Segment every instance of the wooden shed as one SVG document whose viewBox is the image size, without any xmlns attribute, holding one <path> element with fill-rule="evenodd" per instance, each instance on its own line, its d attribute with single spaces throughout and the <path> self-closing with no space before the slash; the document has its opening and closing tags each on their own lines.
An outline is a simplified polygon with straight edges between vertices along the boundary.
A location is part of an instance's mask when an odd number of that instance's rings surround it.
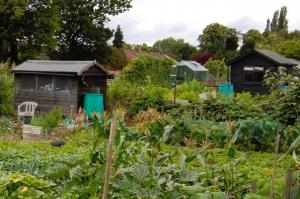
<svg viewBox="0 0 300 199">
<path fill-rule="evenodd" d="M 83 101 L 84 93 L 89 92 L 99 92 L 105 96 L 107 87 L 107 80 L 113 77 L 111 76 L 105 67 L 95 61 L 61 61 L 39 60 L 28 60 L 12 70 L 15 77 L 15 98 L 14 102 L 15 106 L 15 110 L 17 110 L 17 106 L 24 101 L 30 101 L 38 103 L 37 114 L 43 114 L 49 111 L 53 108 L 61 108 L 65 116 L 69 116 L 72 106 L 75 112 L 79 107 L 83 105 Z"/>
<path fill-rule="evenodd" d="M 253 50 L 248 53 L 241 55 L 234 59 L 229 62 L 228 65 L 231 66 L 231 81 L 234 87 L 234 92 L 249 92 L 253 94 L 264 94 L 268 92 L 268 88 L 263 84 L 263 78 L 266 70 L 271 69 L 275 70 L 280 66 L 286 67 L 291 72 L 292 67 L 300 65 L 299 61 L 293 59 L 287 58 L 275 52 L 267 50 Z"/>
</svg>

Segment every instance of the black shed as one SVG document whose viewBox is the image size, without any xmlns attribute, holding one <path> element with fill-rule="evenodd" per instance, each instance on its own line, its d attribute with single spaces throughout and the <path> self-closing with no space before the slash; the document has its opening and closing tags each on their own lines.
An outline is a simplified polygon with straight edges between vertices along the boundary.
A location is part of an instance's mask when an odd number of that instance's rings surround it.
<svg viewBox="0 0 300 199">
<path fill-rule="evenodd" d="M 81 106 L 83 106 L 83 96 L 85 92 L 99 92 L 105 96 L 107 87 L 107 79 L 113 78 L 106 69 L 106 68 L 95 61 L 61 61 L 39 60 L 28 60 L 12 70 L 15 77 L 15 110 L 17 110 L 17 106 L 24 101 L 30 101 L 38 103 L 38 106 L 36 110 L 38 114 L 43 114 L 54 108 L 61 108 L 66 116 L 70 114 L 71 106 L 73 106 L 75 112 Z"/>
<path fill-rule="evenodd" d="M 275 52 L 267 50 L 257 50 L 257 49 L 245 54 L 241 55 L 234 59 L 229 62 L 228 65 L 231 66 L 231 81 L 234 87 L 235 92 L 249 92 L 253 94 L 258 94 L 256 93 L 264 94 L 268 92 L 268 88 L 263 85 L 263 79 L 266 69 L 276 69 L 280 66 L 286 67 L 291 72 L 292 67 L 300 65 L 299 61 L 293 59 L 287 58 Z"/>
</svg>

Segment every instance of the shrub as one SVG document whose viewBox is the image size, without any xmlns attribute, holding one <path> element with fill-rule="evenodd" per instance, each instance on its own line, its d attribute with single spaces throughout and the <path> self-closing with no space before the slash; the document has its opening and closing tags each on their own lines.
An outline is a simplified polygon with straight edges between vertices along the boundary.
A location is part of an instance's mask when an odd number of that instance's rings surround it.
<svg viewBox="0 0 300 199">
<path fill-rule="evenodd" d="M 62 120 L 62 110 L 58 108 L 55 108 L 53 109 L 42 117 L 40 118 L 33 119 L 31 122 L 32 125 L 40 126 L 42 127 L 44 132 L 48 133 L 54 128 L 58 126 L 58 125 Z"/>
<path fill-rule="evenodd" d="M 176 98 L 179 99 L 189 100 L 190 101 L 195 102 L 199 100 L 199 94 L 205 92 L 209 91 L 209 88 L 204 85 L 201 82 L 194 80 L 190 82 L 184 82 L 183 84 L 179 85 L 177 85 L 176 90 Z M 173 99 L 174 95 L 174 89 L 171 89 L 167 94 L 166 98 L 171 99 Z"/>
<path fill-rule="evenodd" d="M 150 108 L 153 108 L 159 110 L 165 105 L 164 93 L 167 91 L 164 88 L 160 87 L 151 86 L 147 86 L 143 88 L 141 88 L 141 87 L 137 89 L 135 93 L 131 93 L 132 98 L 130 102 L 130 106 L 129 111 L 131 115 L 134 115 L 140 111 L 146 110 Z"/>
<path fill-rule="evenodd" d="M 238 133 L 238 137 L 236 143 L 236 144 L 240 146 L 240 148 L 247 150 L 268 151 L 272 151 L 274 147 L 273 146 L 273 145 L 275 141 L 276 133 L 279 132 L 280 126 L 280 124 L 274 120 L 265 118 L 265 119 L 246 118 L 248 119 L 238 121 L 235 125 L 234 129 L 239 132 Z"/>
<path fill-rule="evenodd" d="M 6 64 L 2 64 L 0 63 L 0 107 L 0 115 L 9 115 L 12 113 L 13 109 L 13 102 L 14 84 L 14 79 L 12 74 L 10 70 L 10 67 Z"/>
<path fill-rule="evenodd" d="M 130 63 L 129 64 L 123 71 L 121 75 L 121 78 L 126 82 L 130 83 L 131 87 L 132 85 L 141 86 L 151 85 L 160 86 L 166 86 L 170 85 L 170 77 L 172 70 L 173 61 L 167 58 L 159 58 L 152 56 L 148 55 L 144 55 L 136 59 Z"/>
<path fill-rule="evenodd" d="M 12 133 L 16 133 L 16 132 L 18 129 L 18 125 L 14 123 L 8 118 L 4 116 L 0 116 L 0 134 Z"/>
</svg>

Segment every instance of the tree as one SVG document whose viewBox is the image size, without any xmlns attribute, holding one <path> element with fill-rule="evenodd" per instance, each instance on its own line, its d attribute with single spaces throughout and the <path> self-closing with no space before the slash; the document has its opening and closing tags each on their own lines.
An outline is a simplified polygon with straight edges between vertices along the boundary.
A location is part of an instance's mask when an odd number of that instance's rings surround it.
<svg viewBox="0 0 300 199">
<path fill-rule="evenodd" d="M 279 12 L 280 11 L 276 10 L 273 15 L 272 21 L 270 27 L 271 27 L 271 31 L 273 32 L 277 32 L 278 28 L 278 22 Z"/>
<path fill-rule="evenodd" d="M 149 55 L 144 55 L 139 57 L 131 62 L 129 64 L 122 72 L 121 79 L 125 81 L 130 83 L 133 87 L 133 85 L 140 86 L 148 85 L 161 86 L 168 86 L 170 81 L 170 77 L 172 70 L 172 65 L 174 64 L 172 60 L 168 58 L 160 58 Z"/>
<path fill-rule="evenodd" d="M 277 27 L 279 32 L 283 33 L 283 34 L 288 32 L 288 27 L 287 12 L 287 7 L 285 6 L 283 7 L 281 7 L 281 8 L 278 20 L 278 27 Z"/>
<path fill-rule="evenodd" d="M 271 28 L 270 19 L 268 18 L 266 23 L 266 27 L 263 33 L 264 36 L 268 36 L 269 32 L 270 34 Z"/>
<path fill-rule="evenodd" d="M 189 60 L 193 57 L 192 56 L 196 51 L 196 47 L 193 46 L 186 42 L 182 39 L 175 39 L 171 37 L 162 40 L 156 41 L 153 46 L 153 51 L 156 52 L 161 52 L 165 53 L 169 56 L 173 58 L 178 61 L 181 60 Z"/>
<path fill-rule="evenodd" d="M 205 27 L 202 34 L 198 37 L 200 44 L 199 46 L 202 51 L 207 51 L 213 53 L 217 55 L 217 57 L 224 58 L 226 53 L 226 51 L 234 51 L 237 49 L 238 45 L 239 38 L 238 37 L 238 33 L 235 29 L 227 27 L 218 23 L 214 23 Z"/>
<path fill-rule="evenodd" d="M 202 65 L 204 65 L 208 60 L 216 58 L 214 57 L 216 56 L 212 53 L 208 52 L 201 52 L 199 53 L 192 58 L 192 60 L 197 62 L 201 64 Z"/>
<path fill-rule="evenodd" d="M 112 47 L 111 55 L 110 55 L 108 63 L 113 67 L 117 69 L 121 69 L 125 67 L 127 65 L 128 61 L 125 53 L 123 49 L 114 47 Z"/>
<path fill-rule="evenodd" d="M 242 54 L 250 51 L 256 48 L 256 44 L 263 41 L 264 39 L 263 35 L 257 30 L 255 29 L 250 29 L 252 30 L 248 30 L 243 36 L 243 44 L 240 51 Z"/>
<path fill-rule="evenodd" d="M 39 1 L 35 0 L 0 0 L 0 61 L 10 60 L 12 62 L 17 62 L 21 61 L 20 56 L 21 54 L 23 59 L 31 58 L 39 55 L 43 52 L 50 51 L 56 47 L 55 33 L 59 28 L 59 22 L 57 6 L 52 1 L 42 0 Z"/>
<path fill-rule="evenodd" d="M 111 50 L 107 43 L 109 39 L 113 36 L 113 32 L 109 28 L 105 27 L 105 23 L 110 15 L 116 15 L 125 11 L 131 7 L 131 0 L 117 0 L 113 1 L 107 0 L 59 0 L 61 23 L 61 30 L 58 34 L 58 49 L 54 57 L 65 59 L 85 60 L 90 59 L 96 59 L 102 63 L 107 63 Z"/>
<path fill-rule="evenodd" d="M 217 60 L 210 59 L 210 60 L 206 62 L 204 66 L 208 69 L 210 74 L 214 76 L 214 77 L 218 79 L 225 78 L 227 77 L 227 74 L 228 68 L 225 63 L 224 59 L 222 60 Z"/>
<path fill-rule="evenodd" d="M 117 48 L 122 48 L 124 44 L 123 39 L 123 33 L 120 27 L 120 25 L 118 25 L 117 30 L 116 30 L 114 35 L 113 46 Z"/>
</svg>

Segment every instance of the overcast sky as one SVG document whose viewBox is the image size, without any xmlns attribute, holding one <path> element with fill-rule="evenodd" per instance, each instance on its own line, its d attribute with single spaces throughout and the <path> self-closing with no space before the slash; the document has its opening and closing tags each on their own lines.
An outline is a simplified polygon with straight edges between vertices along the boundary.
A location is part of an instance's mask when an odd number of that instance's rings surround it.
<svg viewBox="0 0 300 199">
<path fill-rule="evenodd" d="M 275 10 L 280 9 L 283 5 L 288 7 L 289 30 L 300 29 L 300 0 L 133 0 L 131 9 L 127 12 L 111 18 L 109 25 L 114 30 L 119 23 L 123 31 L 125 42 L 134 44 L 145 43 L 151 45 L 157 40 L 169 37 L 182 38 L 194 45 L 198 45 L 197 38 L 207 24 L 217 22 L 227 26 L 232 27 L 244 32 L 251 28 L 255 28 L 263 31 L 268 17 L 271 18 Z"/>
</svg>

